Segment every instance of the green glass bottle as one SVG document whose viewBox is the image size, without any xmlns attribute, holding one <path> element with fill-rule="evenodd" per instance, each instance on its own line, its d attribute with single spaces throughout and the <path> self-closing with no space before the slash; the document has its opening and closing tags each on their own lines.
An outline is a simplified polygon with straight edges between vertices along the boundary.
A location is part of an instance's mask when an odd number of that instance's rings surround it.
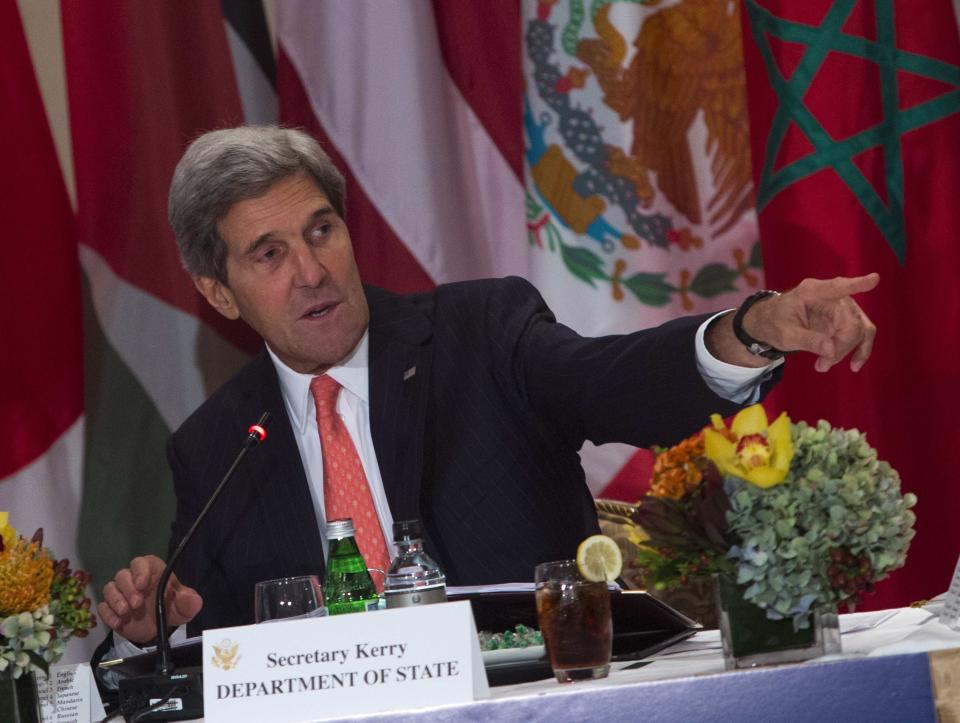
<svg viewBox="0 0 960 723">
<path fill-rule="evenodd" d="M 330 615 L 378 610 L 380 599 L 355 540 L 354 535 L 355 529 L 351 518 L 328 521 L 327 536 L 329 547 L 324 588 L 325 601 Z"/>
</svg>

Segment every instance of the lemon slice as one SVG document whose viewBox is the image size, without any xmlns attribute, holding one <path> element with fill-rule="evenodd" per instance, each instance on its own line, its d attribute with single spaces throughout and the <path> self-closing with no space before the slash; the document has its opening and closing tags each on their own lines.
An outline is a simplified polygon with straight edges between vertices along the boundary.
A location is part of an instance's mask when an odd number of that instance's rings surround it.
<svg viewBox="0 0 960 723">
<path fill-rule="evenodd" d="M 577 551 L 576 560 L 580 574 L 587 580 L 592 582 L 611 581 L 620 576 L 622 569 L 622 555 L 616 542 L 611 538 L 605 535 L 598 534 L 586 538 L 579 546 Z"/>
</svg>

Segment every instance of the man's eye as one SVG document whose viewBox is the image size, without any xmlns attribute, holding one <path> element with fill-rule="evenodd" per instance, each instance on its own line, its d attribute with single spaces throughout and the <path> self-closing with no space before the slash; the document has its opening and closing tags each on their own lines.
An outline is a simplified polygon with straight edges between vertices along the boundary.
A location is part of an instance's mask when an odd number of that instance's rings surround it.
<svg viewBox="0 0 960 723">
<path fill-rule="evenodd" d="M 333 227 L 333 225 L 329 223 L 323 223 L 316 226 L 313 231 L 313 236 L 316 237 L 321 238 L 329 234 Z"/>
<path fill-rule="evenodd" d="M 270 261 L 275 259 L 279 254 L 279 250 L 275 248 L 265 250 L 261 255 L 260 258 L 261 261 Z"/>
</svg>

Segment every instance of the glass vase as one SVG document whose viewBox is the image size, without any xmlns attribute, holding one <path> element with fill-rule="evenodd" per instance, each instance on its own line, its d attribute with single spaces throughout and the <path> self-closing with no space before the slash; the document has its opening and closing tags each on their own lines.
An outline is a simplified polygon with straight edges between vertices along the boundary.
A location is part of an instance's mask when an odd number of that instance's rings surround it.
<svg viewBox="0 0 960 723">
<path fill-rule="evenodd" d="M 28 672 L 15 679 L 9 675 L 0 676 L 0 721 L 12 723 L 41 723 L 42 719 L 40 703 L 35 673 Z"/>
<path fill-rule="evenodd" d="M 716 588 L 718 613 L 726 670 L 766 665 L 799 662 L 829 654 L 840 653 L 839 619 L 836 613 L 810 612 L 810 626 L 795 631 L 792 619 L 776 620 L 767 619 L 765 611 L 743 597 L 747 585 L 738 585 L 730 578 L 718 576 Z"/>
</svg>

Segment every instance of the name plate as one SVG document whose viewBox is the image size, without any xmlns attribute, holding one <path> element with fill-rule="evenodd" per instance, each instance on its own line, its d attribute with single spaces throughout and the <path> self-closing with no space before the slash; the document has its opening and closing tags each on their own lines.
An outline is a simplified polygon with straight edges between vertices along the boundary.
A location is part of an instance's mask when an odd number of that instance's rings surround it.
<svg viewBox="0 0 960 723">
<path fill-rule="evenodd" d="M 320 720 L 387 711 L 467 702 L 490 695 L 469 602 L 464 601 L 310 619 L 295 620 L 203 631 L 204 721 L 274 721 L 285 723 Z"/>
</svg>

